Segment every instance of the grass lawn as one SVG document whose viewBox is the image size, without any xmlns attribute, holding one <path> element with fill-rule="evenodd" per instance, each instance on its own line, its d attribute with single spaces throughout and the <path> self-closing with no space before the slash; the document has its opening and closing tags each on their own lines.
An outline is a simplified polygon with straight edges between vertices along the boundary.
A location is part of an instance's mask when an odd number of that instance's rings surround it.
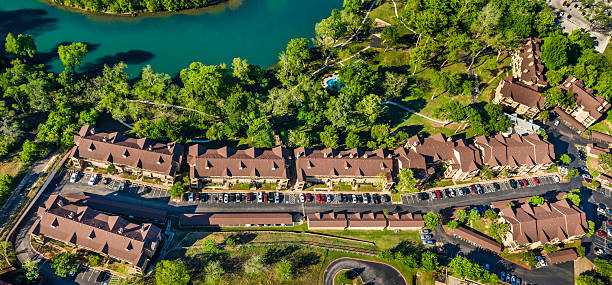
<svg viewBox="0 0 612 285">
<path fill-rule="evenodd" d="M 612 46 L 609 42 L 603 54 L 609 58 L 612 59 Z"/>
<path fill-rule="evenodd" d="M 605 119 L 589 127 L 589 130 L 592 130 L 600 132 L 606 134 L 611 134 L 612 132 L 612 128 L 608 119 Z"/>
<path fill-rule="evenodd" d="M 391 23 L 393 19 L 397 19 L 395 17 L 395 11 L 393 3 L 390 1 L 388 1 L 371 10 L 369 17 L 373 20 L 377 18 L 378 18 L 389 23 Z M 398 12 L 399 13 L 400 12 L 402 7 L 403 7 L 403 3 L 396 1 Z M 364 6 L 369 7 L 372 3 L 368 3 Z"/>
<path fill-rule="evenodd" d="M 488 231 L 484 221 L 483 222 L 482 218 L 471 223 L 471 227 L 475 230 L 485 235 L 488 235 Z"/>
<path fill-rule="evenodd" d="M 18 160 L 18 155 L 15 154 L 5 159 L 0 162 L 0 176 L 5 174 L 9 174 L 13 177 L 19 173 L 24 166 L 24 164 Z"/>
<path fill-rule="evenodd" d="M 320 232 L 328 235 L 351 238 L 366 241 L 374 242 L 379 249 L 389 249 L 394 247 L 402 241 L 406 240 L 415 242 L 420 244 L 420 238 L 418 232 L 414 231 L 408 232 L 401 232 L 395 233 L 395 232 L 386 230 L 382 231 L 369 231 L 347 230 L 342 231 L 330 231 Z"/>
</svg>

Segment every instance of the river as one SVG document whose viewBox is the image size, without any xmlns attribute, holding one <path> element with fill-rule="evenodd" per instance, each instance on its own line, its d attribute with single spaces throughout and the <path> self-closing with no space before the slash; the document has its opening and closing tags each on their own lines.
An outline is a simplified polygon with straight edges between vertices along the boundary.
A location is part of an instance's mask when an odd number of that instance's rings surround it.
<svg viewBox="0 0 612 285">
<path fill-rule="evenodd" d="M 342 0 L 232 0 L 228 2 L 199 10 L 180 13 L 138 17 L 89 15 L 77 11 L 59 8 L 37 0 L 0 0 L 0 43 L 8 32 L 30 34 L 35 38 L 39 53 L 35 60 L 49 65 L 52 71 L 59 71 L 63 69 L 56 53 L 58 44 L 64 42 L 87 42 L 90 50 L 81 67 L 81 72 L 94 73 L 101 69 L 104 64 L 113 64 L 119 61 L 127 62 L 130 76 L 137 76 L 144 65 L 150 64 L 155 71 L 168 73 L 174 75 L 194 61 L 200 61 L 209 65 L 223 63 L 230 65 L 234 57 L 248 58 L 249 63 L 256 64 L 266 67 L 275 63 L 280 53 L 291 38 L 300 37 L 313 38 L 315 23 L 330 15 L 332 9 L 341 7 Z"/>
</svg>

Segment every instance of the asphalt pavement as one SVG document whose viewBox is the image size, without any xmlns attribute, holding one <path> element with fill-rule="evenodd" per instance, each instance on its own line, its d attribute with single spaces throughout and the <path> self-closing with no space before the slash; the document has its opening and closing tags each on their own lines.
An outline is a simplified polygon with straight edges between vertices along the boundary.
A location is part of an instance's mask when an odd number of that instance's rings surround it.
<svg viewBox="0 0 612 285">
<path fill-rule="evenodd" d="M 323 285 L 333 285 L 335 276 L 343 270 L 352 270 L 362 278 L 363 284 L 380 285 L 403 285 L 407 284 L 406 281 L 399 271 L 387 264 L 351 258 L 339 258 L 329 264 L 324 273 L 324 277 Z"/>
</svg>

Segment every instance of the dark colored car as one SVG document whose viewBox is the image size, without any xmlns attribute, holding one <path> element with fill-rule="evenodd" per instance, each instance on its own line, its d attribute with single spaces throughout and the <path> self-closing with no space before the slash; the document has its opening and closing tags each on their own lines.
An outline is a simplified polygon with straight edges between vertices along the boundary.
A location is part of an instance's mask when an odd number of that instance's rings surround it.
<svg viewBox="0 0 612 285">
<path fill-rule="evenodd" d="M 477 190 L 475 186 L 476 185 L 471 185 L 470 188 L 473 193 L 478 193 L 476 192 Z"/>
<path fill-rule="evenodd" d="M 509 180 L 510 186 L 514 189 L 518 188 L 517 187 L 517 183 L 514 179 L 510 179 L 512 180 Z"/>
<path fill-rule="evenodd" d="M 500 190 L 501 187 L 500 186 L 498 183 L 493 183 L 493 185 L 496 190 Z"/>
<path fill-rule="evenodd" d="M 524 186 L 529 186 L 529 183 L 527 179 L 522 179 L 522 180 L 524 184 Z"/>
</svg>

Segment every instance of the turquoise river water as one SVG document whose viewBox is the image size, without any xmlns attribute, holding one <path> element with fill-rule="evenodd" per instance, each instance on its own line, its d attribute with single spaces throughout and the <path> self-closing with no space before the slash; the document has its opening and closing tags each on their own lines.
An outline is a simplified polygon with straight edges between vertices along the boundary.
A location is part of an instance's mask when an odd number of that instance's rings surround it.
<svg viewBox="0 0 612 285">
<path fill-rule="evenodd" d="M 206 64 L 230 63 L 234 57 L 240 57 L 264 67 L 274 64 L 289 40 L 295 37 L 313 38 L 315 23 L 328 16 L 333 8 L 340 8 L 342 0 L 233 0 L 208 8 L 180 13 L 138 17 L 87 15 L 77 11 L 59 8 L 37 0 L 0 0 L 0 31 L 1 43 L 8 32 L 30 34 L 35 37 L 39 52 L 35 60 L 48 64 L 54 72 L 62 69 L 56 53 L 57 45 L 63 42 L 87 42 L 90 50 L 81 67 L 81 72 L 96 72 L 105 64 L 113 64 L 119 61 L 127 62 L 130 75 L 135 77 L 145 64 L 149 64 L 157 71 L 174 75 L 194 61 L 200 61 Z"/>
</svg>

